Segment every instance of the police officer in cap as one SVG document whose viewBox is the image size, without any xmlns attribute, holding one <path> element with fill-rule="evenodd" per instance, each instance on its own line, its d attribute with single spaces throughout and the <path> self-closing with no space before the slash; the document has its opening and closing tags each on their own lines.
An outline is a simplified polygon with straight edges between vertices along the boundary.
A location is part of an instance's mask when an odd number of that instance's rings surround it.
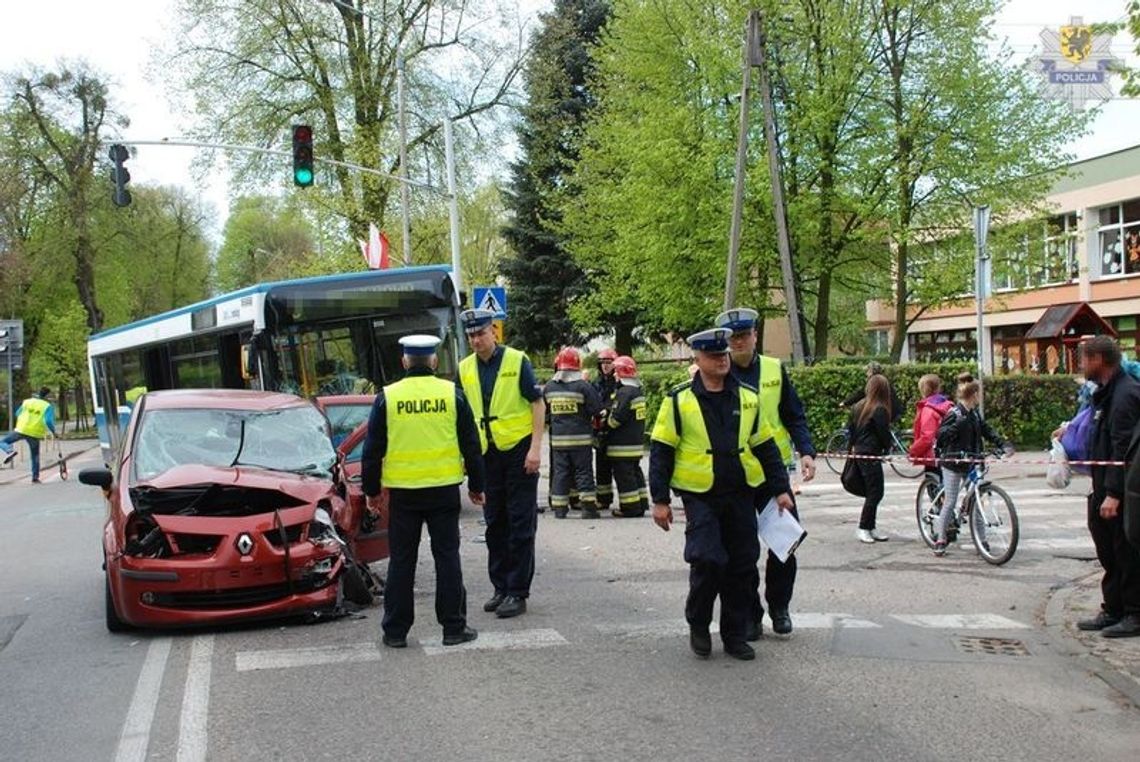
<svg viewBox="0 0 1140 762">
<path fill-rule="evenodd" d="M 362 484 L 369 509 L 388 518 L 389 560 L 382 624 L 384 645 L 395 648 L 407 647 L 406 636 L 414 621 L 414 579 L 422 527 L 427 525 L 436 572 L 436 614 L 443 631 L 443 645 L 450 646 L 474 640 L 478 633 L 466 625 L 466 598 L 459 553 L 460 486 L 466 470 L 470 500 L 478 506 L 484 502 L 484 474 L 479 437 L 471 407 L 462 391 L 452 382 L 436 377 L 438 336 L 414 335 L 400 339 L 406 378 L 384 387 L 374 400 L 362 453 Z"/>
<path fill-rule="evenodd" d="M 484 611 L 493 612 L 502 619 L 525 613 L 535 566 L 534 552 L 537 523 L 537 486 L 545 419 L 545 407 L 530 360 L 519 350 L 498 345 L 492 326 L 494 313 L 487 310 L 466 310 L 459 316 L 474 354 L 462 359 L 459 368 L 460 383 L 472 407 L 481 438 L 487 475 L 487 491 L 484 512 L 489 574 L 495 593 L 484 605 Z"/>
<path fill-rule="evenodd" d="M 803 405 L 779 359 L 757 353 L 757 311 L 746 308 L 736 308 L 720 314 L 716 321 L 718 326 L 732 331 L 729 341 L 732 359 L 732 374 L 741 382 L 758 390 L 762 415 L 766 424 L 772 429 L 783 462 L 790 467 L 794 464 L 795 451 L 800 454 L 800 467 L 805 482 L 811 481 L 815 474 L 814 449 Z M 774 631 L 782 636 L 792 633 L 792 622 L 789 611 L 797 569 L 795 555 L 790 556 L 785 564 L 769 551 L 765 576 L 765 594 Z M 759 569 L 754 574 L 752 588 L 752 616 L 749 622 L 749 641 L 761 638 L 764 609 L 759 594 Z M 768 483 L 757 490 L 756 507 L 761 511 L 774 495 Z M 792 511 L 798 520 L 797 508 L 793 506 Z"/>
<path fill-rule="evenodd" d="M 662 402 L 651 437 L 649 476 L 654 522 L 668 532 L 673 519 L 670 503 L 670 488 L 680 496 L 687 518 L 684 558 L 690 565 L 690 584 L 686 607 L 691 649 L 702 659 L 711 653 L 710 625 L 715 599 L 720 596 L 721 613 L 720 632 L 725 652 L 736 659 L 753 660 L 756 654 L 746 640 L 751 603 L 750 590 L 759 554 L 754 493 L 766 481 L 781 510 L 793 508 L 787 473 L 771 431 L 761 415 L 757 390 L 737 380 L 730 372 L 729 329 L 717 328 L 691 335 L 687 341 L 694 351 L 698 371 L 690 381 L 673 388 Z"/>
</svg>

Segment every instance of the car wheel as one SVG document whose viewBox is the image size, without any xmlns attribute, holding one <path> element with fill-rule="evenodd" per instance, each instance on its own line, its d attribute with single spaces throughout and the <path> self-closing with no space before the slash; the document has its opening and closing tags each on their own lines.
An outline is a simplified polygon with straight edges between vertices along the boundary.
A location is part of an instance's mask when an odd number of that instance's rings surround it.
<svg viewBox="0 0 1140 762">
<path fill-rule="evenodd" d="M 341 578 L 342 590 L 345 598 L 355 604 L 362 606 L 371 605 L 375 600 L 362 570 L 356 563 L 350 562 L 345 565 Z"/>
<path fill-rule="evenodd" d="M 130 625 L 120 619 L 116 611 L 110 585 L 108 573 L 105 577 L 105 619 L 106 627 L 109 632 L 116 633 L 126 632 L 131 629 Z"/>
</svg>

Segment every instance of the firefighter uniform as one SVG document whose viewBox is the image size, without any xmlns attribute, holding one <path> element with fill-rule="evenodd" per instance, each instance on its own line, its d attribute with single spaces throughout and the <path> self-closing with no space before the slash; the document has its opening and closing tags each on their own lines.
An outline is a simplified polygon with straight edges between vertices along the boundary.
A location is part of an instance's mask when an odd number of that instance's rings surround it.
<svg viewBox="0 0 1140 762">
<path fill-rule="evenodd" d="M 772 430 L 783 462 L 788 468 L 794 465 L 795 454 L 814 457 L 815 453 L 803 405 L 779 359 L 754 353 L 750 365 L 742 366 L 732 363 L 731 372 L 741 382 L 758 390 L 762 415 L 767 426 Z M 765 597 L 773 622 L 779 624 L 778 630 L 791 630 L 789 611 L 797 570 L 795 554 L 783 563 L 769 550 L 765 572 Z M 720 314 L 716 325 L 734 331 L 754 330 L 758 314 L 754 309 L 738 308 Z M 758 568 L 753 575 L 752 592 L 752 635 L 759 638 L 764 610 L 759 593 L 760 576 Z M 759 511 L 777 494 L 765 485 L 756 492 L 756 506 Z M 798 508 L 792 507 L 792 513 L 798 519 Z"/>
<path fill-rule="evenodd" d="M 362 454 L 362 488 L 371 498 L 388 489 L 390 552 L 382 622 L 385 645 L 404 648 L 407 634 L 414 621 L 414 579 L 422 528 L 427 525 L 436 572 L 436 616 L 443 629 L 443 644 L 453 645 L 475 639 L 476 632 L 466 626 L 466 599 L 459 554 L 460 485 L 466 472 L 470 492 L 483 493 L 484 475 L 480 441 L 472 410 L 465 397 L 453 382 L 435 377 L 433 360 L 440 338 L 433 336 L 411 336 L 402 338 L 407 377 L 383 388 L 374 401 Z"/>
<path fill-rule="evenodd" d="M 593 467 L 593 434 L 592 419 L 601 409 L 601 404 L 594 387 L 582 378 L 580 370 L 559 369 L 544 389 L 544 396 L 550 416 L 550 440 L 553 458 L 551 465 L 552 474 L 550 504 L 557 518 L 566 518 L 569 508 L 571 489 L 575 490 L 581 504 L 584 518 L 598 518 Z"/>
<path fill-rule="evenodd" d="M 644 448 L 646 408 L 646 399 L 640 383 L 635 377 L 621 377 L 614 397 L 613 404 L 606 417 L 605 452 L 617 485 L 618 495 L 618 506 L 612 514 L 619 517 L 634 517 L 643 516 L 648 508 L 648 492 L 641 464 Z M 631 358 L 620 357 L 617 362 L 628 361 L 634 374 L 637 370 Z"/>
<path fill-rule="evenodd" d="M 669 504 L 671 488 L 682 500 L 686 516 L 684 559 L 690 564 L 690 587 L 685 609 L 693 651 L 705 657 L 715 599 L 719 596 L 721 609 L 720 632 L 726 653 L 741 659 L 754 659 L 754 652 L 745 641 L 750 610 L 749 586 L 759 553 L 753 492 L 768 480 L 775 492 L 788 492 L 788 478 L 772 434 L 760 415 L 758 394 L 754 389 L 739 382 L 729 372 L 720 391 L 709 391 L 701 374 L 671 390 L 662 402 L 651 437 L 650 490 L 655 504 Z M 696 352 L 727 354 L 727 329 L 714 329 L 689 336 L 689 344 Z"/>
<path fill-rule="evenodd" d="M 607 437 L 607 429 L 603 416 L 597 416 L 594 422 L 596 436 L 595 441 L 595 472 L 597 489 L 596 499 L 599 509 L 608 508 L 613 501 L 613 485 L 615 480 L 610 461 L 606 455 Z M 599 372 L 597 377 L 592 383 L 600 399 L 603 411 L 611 406 L 619 384 L 611 363 L 608 374 L 603 363 L 610 363 L 618 357 L 614 350 L 608 348 L 598 351 Z"/>
<path fill-rule="evenodd" d="M 486 501 L 484 507 L 489 577 L 496 593 L 483 607 L 502 616 L 513 616 L 524 611 L 534 573 L 534 552 L 537 523 L 537 491 L 538 473 L 526 473 L 525 464 L 533 433 L 532 403 L 542 400 L 532 365 L 524 352 L 497 344 L 487 360 L 472 353 L 459 363 L 459 376 L 461 385 L 472 407 L 482 443 L 486 473 Z M 490 327 L 495 314 L 486 310 L 466 310 L 459 316 L 468 335 L 481 332 Z"/>
</svg>

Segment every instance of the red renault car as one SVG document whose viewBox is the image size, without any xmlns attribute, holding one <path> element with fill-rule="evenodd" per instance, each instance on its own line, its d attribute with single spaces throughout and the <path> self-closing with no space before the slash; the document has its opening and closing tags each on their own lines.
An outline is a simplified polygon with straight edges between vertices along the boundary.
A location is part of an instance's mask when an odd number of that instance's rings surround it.
<svg viewBox="0 0 1140 762">
<path fill-rule="evenodd" d="M 355 556 L 353 534 L 360 521 L 351 521 L 326 418 L 308 401 L 291 395 L 237 390 L 180 390 L 147 393 L 136 403 L 114 471 L 91 468 L 80 473 L 81 482 L 102 487 L 110 508 L 103 536 L 106 576 L 106 624 L 114 632 L 131 626 L 172 627 L 300 615 L 331 615 L 345 611 L 345 600 L 360 604 L 371 602 L 373 588 L 365 564 L 377 558 Z"/>
</svg>

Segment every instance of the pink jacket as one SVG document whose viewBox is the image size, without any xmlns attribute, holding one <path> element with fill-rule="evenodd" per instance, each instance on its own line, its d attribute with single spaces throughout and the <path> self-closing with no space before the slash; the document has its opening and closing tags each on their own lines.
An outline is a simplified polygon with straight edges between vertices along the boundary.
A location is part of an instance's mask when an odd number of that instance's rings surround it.
<svg viewBox="0 0 1140 762">
<path fill-rule="evenodd" d="M 934 447 L 939 427 L 944 416 L 952 408 L 954 403 L 942 394 L 938 393 L 919 401 L 916 406 L 916 412 L 913 431 L 913 441 L 908 454 L 913 463 L 929 466 L 934 466 Z"/>
</svg>

